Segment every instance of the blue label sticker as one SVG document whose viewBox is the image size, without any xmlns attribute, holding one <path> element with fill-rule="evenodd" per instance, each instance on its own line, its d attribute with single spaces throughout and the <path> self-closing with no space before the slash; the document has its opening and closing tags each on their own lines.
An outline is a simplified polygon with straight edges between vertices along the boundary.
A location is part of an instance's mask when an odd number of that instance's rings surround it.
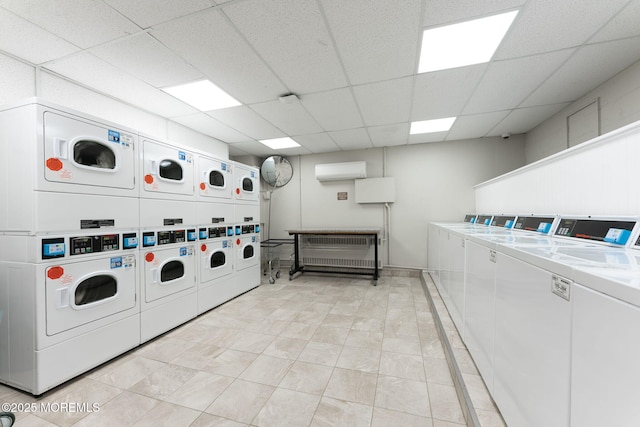
<svg viewBox="0 0 640 427">
<path fill-rule="evenodd" d="M 470 223 L 473 224 L 475 223 L 477 218 L 475 217 L 471 218 L 471 219 Z"/>
<path fill-rule="evenodd" d="M 144 235 L 143 238 L 143 246 L 154 246 L 156 243 L 156 238 L 155 234 L 151 235 Z"/>
<path fill-rule="evenodd" d="M 488 225 L 487 226 L 491 224 L 491 220 L 492 219 L 489 218 L 485 219 L 484 224 L 484 225 Z"/>
<path fill-rule="evenodd" d="M 197 235 L 195 230 L 189 230 L 187 236 L 187 240 L 189 241 L 193 241 L 197 240 Z"/>
<path fill-rule="evenodd" d="M 546 234 L 548 234 L 551 228 L 552 223 L 541 222 L 538 227 L 537 231 Z"/>
<path fill-rule="evenodd" d="M 49 244 L 44 244 L 43 247 L 43 255 L 48 257 L 52 257 L 64 255 L 65 253 L 65 244 L 63 243 L 53 243 Z"/>
<path fill-rule="evenodd" d="M 123 243 L 124 249 L 129 249 L 136 248 L 138 245 L 138 238 L 136 237 L 125 237 L 127 238 L 123 238 Z"/>
<path fill-rule="evenodd" d="M 115 257 L 110 259 L 110 263 L 111 269 L 120 268 L 123 266 L 123 262 L 122 257 Z"/>
<path fill-rule="evenodd" d="M 221 169 L 222 171 L 226 171 L 227 169 L 227 164 L 225 163 L 221 163 Z"/>
<path fill-rule="evenodd" d="M 199 238 L 202 240 L 204 240 L 208 238 L 208 233 L 206 229 L 201 229 L 199 232 Z"/>
<path fill-rule="evenodd" d="M 611 243 L 619 245 L 625 245 L 627 242 L 631 234 L 630 230 L 610 228 L 604 238 L 605 242 Z"/>
<path fill-rule="evenodd" d="M 187 249 L 186 247 L 182 247 L 181 249 L 180 247 L 180 256 L 186 256 L 187 254 Z"/>
<path fill-rule="evenodd" d="M 112 142 L 120 143 L 120 132 L 119 132 L 112 130 L 108 130 L 108 140 Z"/>
<path fill-rule="evenodd" d="M 255 243 L 256 241 L 256 236 L 252 236 L 251 239 L 252 243 Z"/>
<path fill-rule="evenodd" d="M 260 232 L 260 227 L 261 226 L 257 225 L 255 227 L 255 232 L 258 233 Z"/>
<path fill-rule="evenodd" d="M 182 151 L 180 151 L 179 150 L 178 155 L 179 160 L 184 160 L 182 161 L 186 160 L 186 153 Z"/>
<path fill-rule="evenodd" d="M 512 220 L 507 220 L 504 227 L 509 229 L 513 227 L 514 223 L 514 221 Z"/>
<path fill-rule="evenodd" d="M 224 248 L 228 248 L 229 246 L 229 242 L 225 240 L 225 241 L 222 242 L 222 247 Z"/>
</svg>

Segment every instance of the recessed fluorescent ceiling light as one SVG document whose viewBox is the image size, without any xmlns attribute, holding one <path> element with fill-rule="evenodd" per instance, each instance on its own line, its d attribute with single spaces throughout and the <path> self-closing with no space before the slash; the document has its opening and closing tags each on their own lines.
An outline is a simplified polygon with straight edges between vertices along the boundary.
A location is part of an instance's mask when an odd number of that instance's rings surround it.
<svg viewBox="0 0 640 427">
<path fill-rule="evenodd" d="M 282 138 L 277 138 L 273 139 L 261 140 L 259 142 L 273 149 L 282 149 L 287 148 L 300 147 L 300 144 L 299 144 L 289 137 Z"/>
<path fill-rule="evenodd" d="M 446 131 L 450 129 L 456 119 L 454 116 L 450 118 L 446 118 L 430 120 L 411 122 L 410 133 L 412 135 L 416 134 L 431 133 Z"/>
<path fill-rule="evenodd" d="M 456 24 L 425 30 L 423 36 L 420 60 L 418 72 L 421 73 L 452 68 L 487 62 L 491 59 L 518 12 L 518 11 L 510 12 Z"/>
<path fill-rule="evenodd" d="M 240 103 L 218 87 L 209 80 L 203 80 L 194 82 L 170 87 L 162 88 L 162 90 L 190 105 L 202 111 L 208 111 L 237 106 L 242 105 Z"/>
</svg>

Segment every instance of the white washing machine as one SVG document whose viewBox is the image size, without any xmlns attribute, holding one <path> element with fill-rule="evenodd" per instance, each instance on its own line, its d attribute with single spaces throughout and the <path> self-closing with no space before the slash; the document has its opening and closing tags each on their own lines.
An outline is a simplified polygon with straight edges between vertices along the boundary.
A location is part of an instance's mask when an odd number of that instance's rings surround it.
<svg viewBox="0 0 640 427">
<path fill-rule="evenodd" d="M 0 209 L 0 231 L 31 233 L 79 229 L 81 221 L 113 221 L 117 228 L 137 227 L 137 198 L 139 190 L 136 183 L 137 159 L 137 135 L 135 131 L 33 98 L 0 111 L 0 167 L 6 179 L 0 180 L 0 203 L 5 206 L 12 206 L 12 210 Z"/>
<path fill-rule="evenodd" d="M 494 359 L 494 398 L 507 424 L 522 425 L 551 425 L 566 426 L 570 423 L 572 357 L 571 340 L 573 324 L 571 295 L 574 288 L 575 267 L 586 262 L 557 254 L 568 251 L 590 251 L 594 254 L 614 246 L 613 251 L 622 250 L 636 226 L 636 222 L 630 220 L 561 218 L 555 231 L 553 243 L 546 246 L 538 245 L 511 243 L 500 245 L 496 270 L 496 293 Z M 531 396 L 527 400 L 521 396 Z"/>
<path fill-rule="evenodd" d="M 229 203 L 233 202 L 235 188 L 234 184 L 232 163 L 228 160 L 222 160 L 200 154 L 197 159 L 197 172 L 198 198 L 202 201 L 217 201 Z"/>
<path fill-rule="evenodd" d="M 175 200 L 195 200 L 196 196 L 194 182 L 195 177 L 194 154 L 189 151 L 172 144 L 154 140 L 150 138 L 141 136 L 141 164 L 140 169 L 142 175 L 140 197 L 147 198 L 155 198 Z"/>
<path fill-rule="evenodd" d="M 631 250 L 605 249 L 598 260 L 575 268 L 575 283 L 572 294 L 572 366 L 571 427 L 610 425 L 625 427 L 637 426 L 640 416 L 640 409 L 637 404 L 640 394 L 640 388 L 637 381 L 640 376 L 640 343 L 637 339 L 636 327 L 640 322 L 640 238 Z M 587 260 L 595 258 L 584 253 L 568 253 L 569 256 Z"/>
<path fill-rule="evenodd" d="M 136 230 L 121 232 L 76 232 L 58 235 L 34 236 L 0 236 L 0 311 L 2 319 L 0 331 L 0 381 L 4 383 L 38 395 L 138 345 L 140 341 L 140 316 L 138 273 L 138 235 Z"/>
<path fill-rule="evenodd" d="M 259 169 L 246 165 L 238 163 L 234 163 L 233 168 L 234 182 L 235 186 L 234 190 L 234 197 L 236 202 L 257 204 L 259 203 L 260 187 L 260 178 Z"/>
<path fill-rule="evenodd" d="M 165 227 L 157 230 L 141 230 L 142 245 L 140 257 L 141 261 L 141 296 L 142 294 L 140 321 L 141 342 L 145 342 L 194 318 L 197 314 L 196 271 L 196 262 L 195 243 L 197 239 L 197 229 L 188 229 L 176 227 Z"/>
<path fill-rule="evenodd" d="M 236 274 L 236 288 L 239 294 L 259 286 L 261 278 L 261 273 L 260 268 L 261 262 L 260 239 L 260 205 L 240 204 L 235 206 L 235 233 L 234 248 L 235 254 L 234 263 Z"/>
</svg>

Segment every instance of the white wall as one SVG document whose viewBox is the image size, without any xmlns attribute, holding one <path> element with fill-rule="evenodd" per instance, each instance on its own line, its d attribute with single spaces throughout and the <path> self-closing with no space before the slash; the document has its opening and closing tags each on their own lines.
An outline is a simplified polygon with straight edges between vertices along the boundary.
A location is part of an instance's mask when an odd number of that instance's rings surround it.
<svg viewBox="0 0 640 427">
<path fill-rule="evenodd" d="M 581 215 L 636 216 L 640 215 L 640 199 L 637 194 L 637 185 L 640 181 L 640 169 L 637 165 L 640 154 L 640 122 L 636 122 L 597 138 L 534 163 L 495 179 L 476 186 L 476 204 L 478 211 L 493 213 L 503 212 L 522 213 L 573 214 Z"/>
<path fill-rule="evenodd" d="M 161 140 L 167 140 L 208 153 L 217 158 L 228 159 L 228 144 L 189 129 L 179 124 L 75 84 L 50 73 L 41 71 L 35 67 L 17 60 L 11 57 L 0 54 L 0 68 L 2 72 L 0 80 L 0 105 L 10 104 L 26 98 L 37 96 L 65 107 L 71 108 L 130 128 Z"/>
<path fill-rule="evenodd" d="M 367 227 L 384 228 L 386 212 L 383 204 L 356 204 L 354 200 L 354 181 L 318 182 L 315 178 L 315 165 L 321 163 L 334 163 L 363 160 L 367 162 L 367 176 L 371 178 L 387 176 L 396 178 L 396 201 L 391 204 L 389 251 L 383 254 L 384 265 L 426 268 L 427 253 L 427 224 L 432 221 L 460 221 L 466 213 L 474 211 L 475 205 L 473 186 L 478 183 L 520 167 L 524 164 L 524 136 L 515 136 L 510 139 L 492 138 L 410 145 L 357 151 L 329 153 L 289 158 L 294 170 L 294 176 L 289 184 L 271 193 L 271 238 L 284 238 L 289 237 L 285 230 L 290 228 L 307 227 Z M 348 192 L 348 200 L 337 200 L 337 192 Z M 264 214 L 263 219 L 268 224 L 268 216 Z"/>
<path fill-rule="evenodd" d="M 639 61 L 567 107 L 526 134 L 525 145 L 526 162 L 531 163 L 568 148 L 567 139 L 567 117 L 580 110 L 587 105 L 599 99 L 600 121 L 600 134 L 604 134 L 627 124 L 640 120 L 640 61 Z"/>
</svg>

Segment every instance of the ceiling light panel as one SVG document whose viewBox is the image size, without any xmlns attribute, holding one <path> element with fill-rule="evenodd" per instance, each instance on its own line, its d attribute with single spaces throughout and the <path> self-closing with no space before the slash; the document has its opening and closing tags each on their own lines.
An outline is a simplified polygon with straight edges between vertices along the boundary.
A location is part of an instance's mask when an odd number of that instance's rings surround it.
<svg viewBox="0 0 640 427">
<path fill-rule="evenodd" d="M 482 63 L 490 61 L 492 57 L 518 12 L 512 11 L 506 13 L 456 24 L 424 30 L 418 73 L 422 73 Z"/>
<path fill-rule="evenodd" d="M 282 138 L 277 138 L 264 140 L 260 140 L 259 142 L 275 150 L 278 150 L 288 148 L 301 147 L 298 143 L 289 137 L 284 137 Z"/>
<path fill-rule="evenodd" d="M 163 88 L 163 91 L 202 111 L 212 111 L 241 105 L 240 103 L 210 81 L 208 80 L 201 80 L 185 84 Z"/>
<path fill-rule="evenodd" d="M 445 118 L 412 122 L 410 129 L 410 135 L 441 132 L 448 131 L 456 120 L 455 116 L 449 118 Z"/>
</svg>

